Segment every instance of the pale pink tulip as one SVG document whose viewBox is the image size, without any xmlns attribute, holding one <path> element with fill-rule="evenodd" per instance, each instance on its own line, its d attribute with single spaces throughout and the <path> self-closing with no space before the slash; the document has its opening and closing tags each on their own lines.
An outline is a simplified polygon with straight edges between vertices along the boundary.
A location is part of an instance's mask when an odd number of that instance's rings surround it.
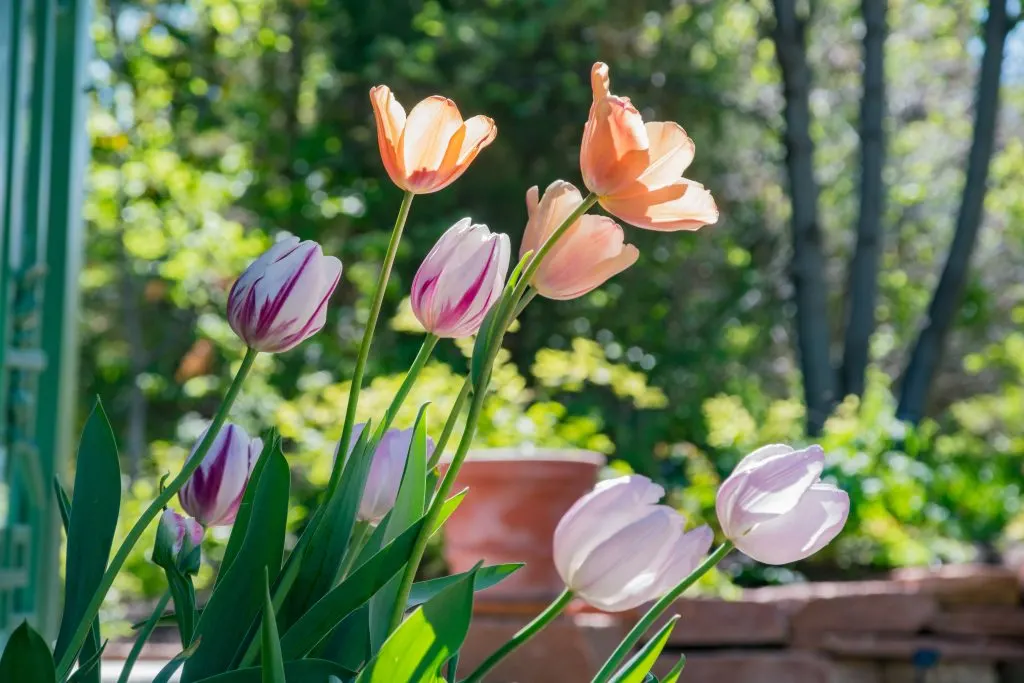
<svg viewBox="0 0 1024 683">
<path fill-rule="evenodd" d="M 230 525 L 234 522 L 247 484 L 253 468 L 263 448 L 261 438 L 252 438 L 239 426 L 229 423 L 224 425 L 217 435 L 202 462 L 178 493 L 179 501 L 184 509 L 205 527 Z M 195 457 L 195 450 L 206 435 L 205 430 L 193 448 L 191 457 Z"/>
<path fill-rule="evenodd" d="M 609 66 L 596 62 L 591 75 L 593 102 L 582 140 L 580 163 L 585 186 L 598 196 L 602 207 L 624 221 L 641 228 L 662 231 L 693 230 L 718 221 L 718 210 L 710 193 L 700 184 L 681 176 L 694 158 L 694 144 L 681 126 L 672 122 L 644 122 L 641 115 L 628 99 L 610 94 Z"/>
<path fill-rule="evenodd" d="M 469 218 L 463 218 L 444 233 L 423 261 L 413 280 L 410 297 L 413 313 L 427 331 L 442 338 L 463 338 L 476 333 L 489 309 L 501 295 L 509 265 L 510 245 L 507 235 L 490 232 L 486 225 L 472 224 Z"/>
<path fill-rule="evenodd" d="M 684 533 L 686 521 L 683 516 L 668 506 L 657 504 L 664 494 L 664 489 L 642 476 L 634 475 L 601 482 L 593 491 L 577 501 L 561 520 L 554 534 L 554 559 L 557 570 L 568 588 L 588 603 L 602 610 L 614 612 L 627 610 L 663 596 L 693 571 L 707 554 L 713 539 L 712 531 L 705 525 Z"/>
<path fill-rule="evenodd" d="M 229 295 L 227 314 L 231 327 L 250 348 L 265 352 L 281 352 L 291 349 L 320 330 L 326 322 L 327 302 L 339 282 L 343 264 L 336 258 L 324 255 L 319 244 L 291 236 L 279 241 L 247 268 L 235 283 Z"/>
<path fill-rule="evenodd" d="M 480 151 L 494 140 L 497 131 L 493 120 L 485 116 L 476 116 L 464 121 L 455 103 L 449 99 L 439 96 L 428 97 L 416 105 L 408 115 L 387 86 L 379 85 L 370 90 L 370 96 L 376 121 L 379 149 L 386 170 L 393 182 L 402 189 L 417 194 L 432 193 L 444 188 L 462 175 Z"/>
<path fill-rule="evenodd" d="M 378 524 L 394 506 L 398 495 L 413 436 L 413 429 L 390 429 L 386 431 L 374 450 L 370 468 L 357 514 L 357 519 L 374 524 Z M 349 453 L 365 427 L 365 422 L 355 426 L 350 444 Z M 432 453 L 434 446 L 433 439 L 427 438 L 427 458 Z"/>
<path fill-rule="evenodd" d="M 549 299 L 566 300 L 578 297 L 591 291 L 630 266 L 637 260 L 639 253 L 635 246 L 624 244 L 624 233 L 620 226 L 607 216 L 583 215 L 562 235 L 542 259 L 531 281 L 539 293 Z M 559 180 L 551 184 L 540 198 L 537 185 L 529 189 L 526 198 L 529 217 L 520 249 L 520 258 L 528 251 L 537 252 L 550 236 L 582 202 L 582 195 L 572 184 Z"/>
<path fill-rule="evenodd" d="M 720 488 L 716 500 L 716 509 L 723 532 L 740 550 L 752 558 L 765 564 L 778 565 L 794 562 L 812 555 L 833 540 L 844 526 L 849 512 L 849 498 L 846 492 L 820 480 L 824 465 L 824 453 L 819 445 L 799 450 L 779 444 L 762 447 L 744 458 Z"/>
</svg>

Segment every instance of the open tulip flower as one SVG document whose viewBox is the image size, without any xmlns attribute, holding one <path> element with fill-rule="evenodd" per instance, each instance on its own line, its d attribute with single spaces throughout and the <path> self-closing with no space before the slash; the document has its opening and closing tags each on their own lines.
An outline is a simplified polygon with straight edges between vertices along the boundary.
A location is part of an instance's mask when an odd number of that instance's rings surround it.
<svg viewBox="0 0 1024 683">
<path fill-rule="evenodd" d="M 628 99 L 610 94 L 609 68 L 606 64 L 598 63 L 593 66 L 591 77 L 594 98 L 584 132 L 580 156 L 581 170 L 586 187 L 594 193 L 603 208 L 624 221 L 640 228 L 662 231 L 694 230 L 718 221 L 718 210 L 710 192 L 700 184 L 681 176 L 694 158 L 695 145 L 682 127 L 673 122 L 644 122 L 640 113 Z"/>
<path fill-rule="evenodd" d="M 408 115 L 387 86 L 379 85 L 370 90 L 370 96 L 376 121 L 379 148 L 385 168 L 392 181 L 400 188 L 414 194 L 425 194 L 439 191 L 459 178 L 474 160 L 480 151 L 494 140 L 497 131 L 493 120 L 485 116 L 478 115 L 464 121 L 455 103 L 449 99 L 439 96 L 431 96 L 418 103 Z"/>
<path fill-rule="evenodd" d="M 567 230 L 544 257 L 530 282 L 541 295 L 549 299 L 566 300 L 582 296 L 633 264 L 640 254 L 635 246 L 625 244 L 623 229 L 607 216 L 583 215 Z M 529 218 L 520 250 L 521 257 L 528 251 L 536 252 L 558 227 L 583 201 L 581 194 L 572 184 L 559 180 L 551 184 L 540 197 L 537 185 L 529 189 L 526 197 Z"/>
<path fill-rule="evenodd" d="M 777 444 L 763 447 L 746 456 L 719 489 L 716 499 L 716 510 L 723 532 L 741 552 L 764 564 L 779 565 L 794 562 L 812 555 L 832 541 L 845 525 L 850 506 L 848 493 L 820 480 L 824 465 L 824 453 L 819 445 L 797 451 L 786 445 Z"/>
</svg>

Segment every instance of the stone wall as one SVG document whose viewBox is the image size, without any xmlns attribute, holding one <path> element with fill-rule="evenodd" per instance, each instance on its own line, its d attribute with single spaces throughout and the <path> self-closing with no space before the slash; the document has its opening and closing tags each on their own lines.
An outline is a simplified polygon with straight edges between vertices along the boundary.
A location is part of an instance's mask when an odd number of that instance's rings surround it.
<svg viewBox="0 0 1024 683">
<path fill-rule="evenodd" d="M 682 683 L 1024 683 L 1024 610 L 1019 579 L 1014 572 L 997 567 L 967 566 L 935 570 L 901 570 L 887 580 L 806 584 L 748 590 L 740 601 L 680 600 L 674 611 L 681 616 L 656 671 L 665 672 L 685 653 L 687 660 Z M 559 620 L 487 678 L 490 683 L 587 683 L 637 615 L 614 616 L 577 610 Z M 481 601 L 459 668 L 465 673 L 530 619 L 535 608 Z"/>
</svg>

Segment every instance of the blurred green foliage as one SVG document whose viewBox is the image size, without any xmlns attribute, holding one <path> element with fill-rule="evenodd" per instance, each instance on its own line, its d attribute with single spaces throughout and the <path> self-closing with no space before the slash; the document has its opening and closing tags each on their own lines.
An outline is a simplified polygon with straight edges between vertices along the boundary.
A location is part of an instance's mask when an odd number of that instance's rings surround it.
<svg viewBox="0 0 1024 683">
<path fill-rule="evenodd" d="M 176 469 L 213 409 L 241 350 L 221 314 L 232 278 L 282 230 L 319 241 L 346 265 L 324 332 L 291 353 L 260 358 L 232 416 L 252 431 L 278 424 L 297 475 L 297 524 L 316 485 L 326 478 L 373 285 L 399 198 L 379 162 L 367 91 L 386 82 L 408 108 L 423 96 L 440 92 L 456 100 L 465 116 L 484 113 L 496 119 L 500 135 L 451 189 L 416 199 L 385 305 L 395 324 L 379 330 L 359 410 L 368 418 L 385 406 L 420 343 L 403 300 L 419 260 L 443 229 L 466 214 L 518 239 L 526 220 L 524 191 L 560 177 L 578 184 L 578 145 L 590 100 L 589 67 L 597 58 L 611 63 L 614 92 L 629 95 L 649 119 L 681 121 L 699 148 L 689 175 L 711 187 L 723 211 L 719 225 L 691 235 L 626 231 L 643 255 L 637 265 L 597 291 L 572 302 L 535 301 L 508 342 L 478 441 L 489 446 L 526 441 L 591 448 L 614 455 L 617 465 L 669 482 L 679 505 L 708 518 L 715 484 L 744 452 L 767 441 L 803 442 L 799 383 L 792 345 L 786 197 L 781 159 L 781 89 L 771 41 L 768 0 L 679 2 L 584 0 L 101 0 L 94 22 L 92 149 L 86 209 L 89 231 L 83 289 L 82 405 L 98 392 L 109 406 L 132 480 L 126 517 L 151 495 L 155 475 Z M 987 557 L 1020 522 L 1024 359 L 1024 88 L 1019 77 L 1005 79 L 1001 128 L 984 226 L 965 300 L 934 394 L 932 418 L 913 431 L 893 421 L 891 387 L 921 317 L 949 239 L 968 145 L 980 2 L 892 0 L 889 20 L 890 142 L 879 326 L 873 340 L 871 389 L 862 402 L 844 402 L 823 436 L 833 475 L 854 495 L 853 521 L 839 543 L 806 573 L 856 572 L 900 564 Z M 839 326 L 856 210 L 860 26 L 855 0 L 815 4 L 808 49 L 816 80 L 811 101 L 835 325 Z M 428 399 L 435 431 L 461 386 L 465 349 L 442 343 L 409 399 L 402 421 Z M 142 550 L 118 587 L 125 595 L 157 591 L 157 575 L 147 569 Z"/>
</svg>

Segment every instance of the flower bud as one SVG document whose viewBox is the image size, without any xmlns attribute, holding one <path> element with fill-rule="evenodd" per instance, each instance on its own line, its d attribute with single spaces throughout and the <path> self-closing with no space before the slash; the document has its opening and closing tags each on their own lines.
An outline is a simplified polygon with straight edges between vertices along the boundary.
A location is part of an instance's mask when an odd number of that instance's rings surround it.
<svg viewBox="0 0 1024 683">
<path fill-rule="evenodd" d="M 281 352 L 291 349 L 320 330 L 325 324 L 327 303 L 340 278 L 342 266 L 338 258 L 323 255 L 320 245 L 311 241 L 300 242 L 298 238 L 291 236 L 279 241 L 248 267 L 235 283 L 229 295 L 227 314 L 231 327 L 248 346 L 261 352 Z"/>
<path fill-rule="evenodd" d="M 205 527 L 231 525 L 235 520 L 241 500 L 253 468 L 263 448 L 261 438 L 252 438 L 239 426 L 227 422 L 222 428 L 214 440 L 202 462 L 178 493 L 179 500 L 183 508 Z M 191 457 L 195 457 L 196 449 L 206 435 L 205 430 L 193 448 Z"/>
<path fill-rule="evenodd" d="M 370 468 L 357 515 L 359 520 L 376 524 L 394 507 L 402 480 L 412 440 L 414 429 L 388 429 L 377 445 L 373 454 Z M 355 425 L 349 448 L 350 453 L 365 427 L 365 423 Z M 434 446 L 433 439 L 427 438 L 427 457 L 432 453 Z"/>
<path fill-rule="evenodd" d="M 849 498 L 846 492 L 819 480 L 824 467 L 824 453 L 819 445 L 797 451 L 784 444 L 764 446 L 745 457 L 721 486 L 716 496 L 716 510 L 723 532 L 741 551 L 757 561 L 773 565 L 787 564 L 810 556 L 831 542 L 844 527 L 849 511 Z"/>
<path fill-rule="evenodd" d="M 188 574 L 196 574 L 199 569 L 201 543 L 204 535 L 204 529 L 196 520 L 185 517 L 168 508 L 163 513 L 159 521 L 152 558 L 155 564 L 168 569 L 175 567 Z"/>
<path fill-rule="evenodd" d="M 705 525 L 685 533 L 685 518 L 669 506 L 656 504 L 664 496 L 664 489 L 641 475 L 623 477 L 599 483 L 594 490 L 576 502 L 559 523 L 554 536 L 554 559 L 557 571 L 568 588 L 592 606 L 611 612 L 625 611 L 662 596 L 679 583 L 697 567 L 709 550 L 713 537 L 712 531 Z"/>
<path fill-rule="evenodd" d="M 423 261 L 412 282 L 411 301 L 413 313 L 427 331 L 442 338 L 463 338 L 476 333 L 489 309 L 501 295 L 509 265 L 510 247 L 508 236 L 500 233 L 490 233 L 486 225 L 472 224 L 470 218 L 463 218 L 444 233 Z"/>
</svg>

